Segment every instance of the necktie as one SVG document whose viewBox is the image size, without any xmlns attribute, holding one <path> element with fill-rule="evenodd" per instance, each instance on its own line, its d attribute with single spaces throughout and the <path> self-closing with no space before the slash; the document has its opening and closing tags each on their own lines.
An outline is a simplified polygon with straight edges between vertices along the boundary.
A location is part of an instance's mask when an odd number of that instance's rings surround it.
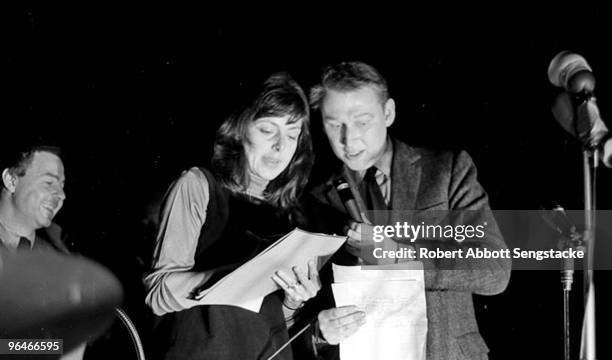
<svg viewBox="0 0 612 360">
<path fill-rule="evenodd" d="M 17 250 L 21 251 L 26 250 L 31 250 L 31 248 L 30 241 L 24 237 L 21 237 L 18 244 L 17 249 Z"/>
<path fill-rule="evenodd" d="M 373 166 L 367 170 L 362 183 L 362 193 L 364 196 L 365 204 L 368 210 L 386 210 L 388 209 L 383 196 L 379 185 L 376 180 L 376 176 L 377 168 Z"/>
<path fill-rule="evenodd" d="M 388 208 L 386 204 L 379 185 L 376 179 L 377 168 L 373 166 L 368 169 L 361 184 L 360 189 L 366 207 L 369 211 L 369 218 L 373 221 L 374 225 L 384 225 L 387 221 L 387 212 Z"/>
</svg>

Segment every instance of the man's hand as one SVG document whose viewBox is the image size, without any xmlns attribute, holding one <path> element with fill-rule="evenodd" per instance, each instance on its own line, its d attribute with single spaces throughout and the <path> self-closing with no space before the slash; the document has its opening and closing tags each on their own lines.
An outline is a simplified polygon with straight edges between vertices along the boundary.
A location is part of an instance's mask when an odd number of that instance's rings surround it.
<svg viewBox="0 0 612 360">
<path fill-rule="evenodd" d="M 346 250 L 351 254 L 360 258 L 367 264 L 375 264 L 380 265 L 390 263 L 395 263 L 394 259 L 387 257 L 378 259 L 374 257 L 374 248 L 381 248 L 384 250 L 394 251 L 398 249 L 397 244 L 393 239 L 387 237 L 382 234 L 377 234 L 383 238 L 374 242 L 374 226 L 366 223 L 359 223 L 351 221 L 349 224 L 347 232 L 348 239 L 347 240 Z"/>
<path fill-rule="evenodd" d="M 356 332 L 366 321 L 365 316 L 365 312 L 358 310 L 356 306 L 344 306 L 321 311 L 318 316 L 318 323 L 319 329 L 325 341 L 332 345 L 336 345 Z"/>
<path fill-rule="evenodd" d="M 346 236 L 348 236 L 347 244 L 354 249 L 359 250 L 370 247 L 374 247 L 373 234 L 373 226 L 365 223 L 361 223 L 350 221 L 348 227 Z"/>
</svg>

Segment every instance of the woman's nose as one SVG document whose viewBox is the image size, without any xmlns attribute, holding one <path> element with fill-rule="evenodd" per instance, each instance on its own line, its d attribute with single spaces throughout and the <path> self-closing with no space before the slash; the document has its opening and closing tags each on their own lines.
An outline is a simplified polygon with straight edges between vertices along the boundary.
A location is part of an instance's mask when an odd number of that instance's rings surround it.
<svg viewBox="0 0 612 360">
<path fill-rule="evenodd" d="M 285 142 L 282 136 L 280 134 L 275 137 L 274 142 L 272 148 L 276 151 L 280 151 L 284 148 L 285 144 Z"/>
</svg>

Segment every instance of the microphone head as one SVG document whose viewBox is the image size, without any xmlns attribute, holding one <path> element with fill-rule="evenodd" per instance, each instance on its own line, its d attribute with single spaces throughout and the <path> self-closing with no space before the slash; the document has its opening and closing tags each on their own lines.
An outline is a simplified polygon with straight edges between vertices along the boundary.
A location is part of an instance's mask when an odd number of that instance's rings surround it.
<svg viewBox="0 0 612 360">
<path fill-rule="evenodd" d="M 582 56 L 568 51 L 562 51 L 553 58 L 548 68 L 548 77 L 550 82 L 557 87 L 563 87 L 572 93 L 584 92 L 593 92 L 595 85 L 595 81 L 591 68 Z"/>
<path fill-rule="evenodd" d="M 541 208 L 541 214 L 543 219 L 547 224 L 550 227 L 557 232 L 562 235 L 567 235 L 571 233 L 573 224 L 569 220 L 566 213 L 564 208 L 558 203 L 553 201 Z"/>
<path fill-rule="evenodd" d="M 337 188 L 335 189 L 339 190 L 343 189 L 349 186 L 348 182 L 341 176 L 333 180 L 333 185 Z"/>
<path fill-rule="evenodd" d="M 347 181 L 342 177 L 339 177 L 333 180 L 334 187 L 335 186 L 342 201 L 345 202 L 354 198 L 349 185 Z"/>
</svg>

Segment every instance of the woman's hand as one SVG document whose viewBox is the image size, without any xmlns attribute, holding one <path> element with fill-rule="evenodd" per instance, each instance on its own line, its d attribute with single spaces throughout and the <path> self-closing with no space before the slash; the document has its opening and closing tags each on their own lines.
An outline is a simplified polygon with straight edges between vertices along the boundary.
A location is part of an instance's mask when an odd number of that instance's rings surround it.
<svg viewBox="0 0 612 360">
<path fill-rule="evenodd" d="M 314 297 L 321 287 L 318 271 L 314 260 L 310 260 L 308 263 L 308 273 L 307 273 L 295 265 L 292 269 L 294 274 L 288 274 L 281 270 L 276 271 L 272 278 L 285 292 L 285 298 L 283 302 L 286 307 L 292 310 L 299 308 L 304 302 L 313 297 Z"/>
</svg>

